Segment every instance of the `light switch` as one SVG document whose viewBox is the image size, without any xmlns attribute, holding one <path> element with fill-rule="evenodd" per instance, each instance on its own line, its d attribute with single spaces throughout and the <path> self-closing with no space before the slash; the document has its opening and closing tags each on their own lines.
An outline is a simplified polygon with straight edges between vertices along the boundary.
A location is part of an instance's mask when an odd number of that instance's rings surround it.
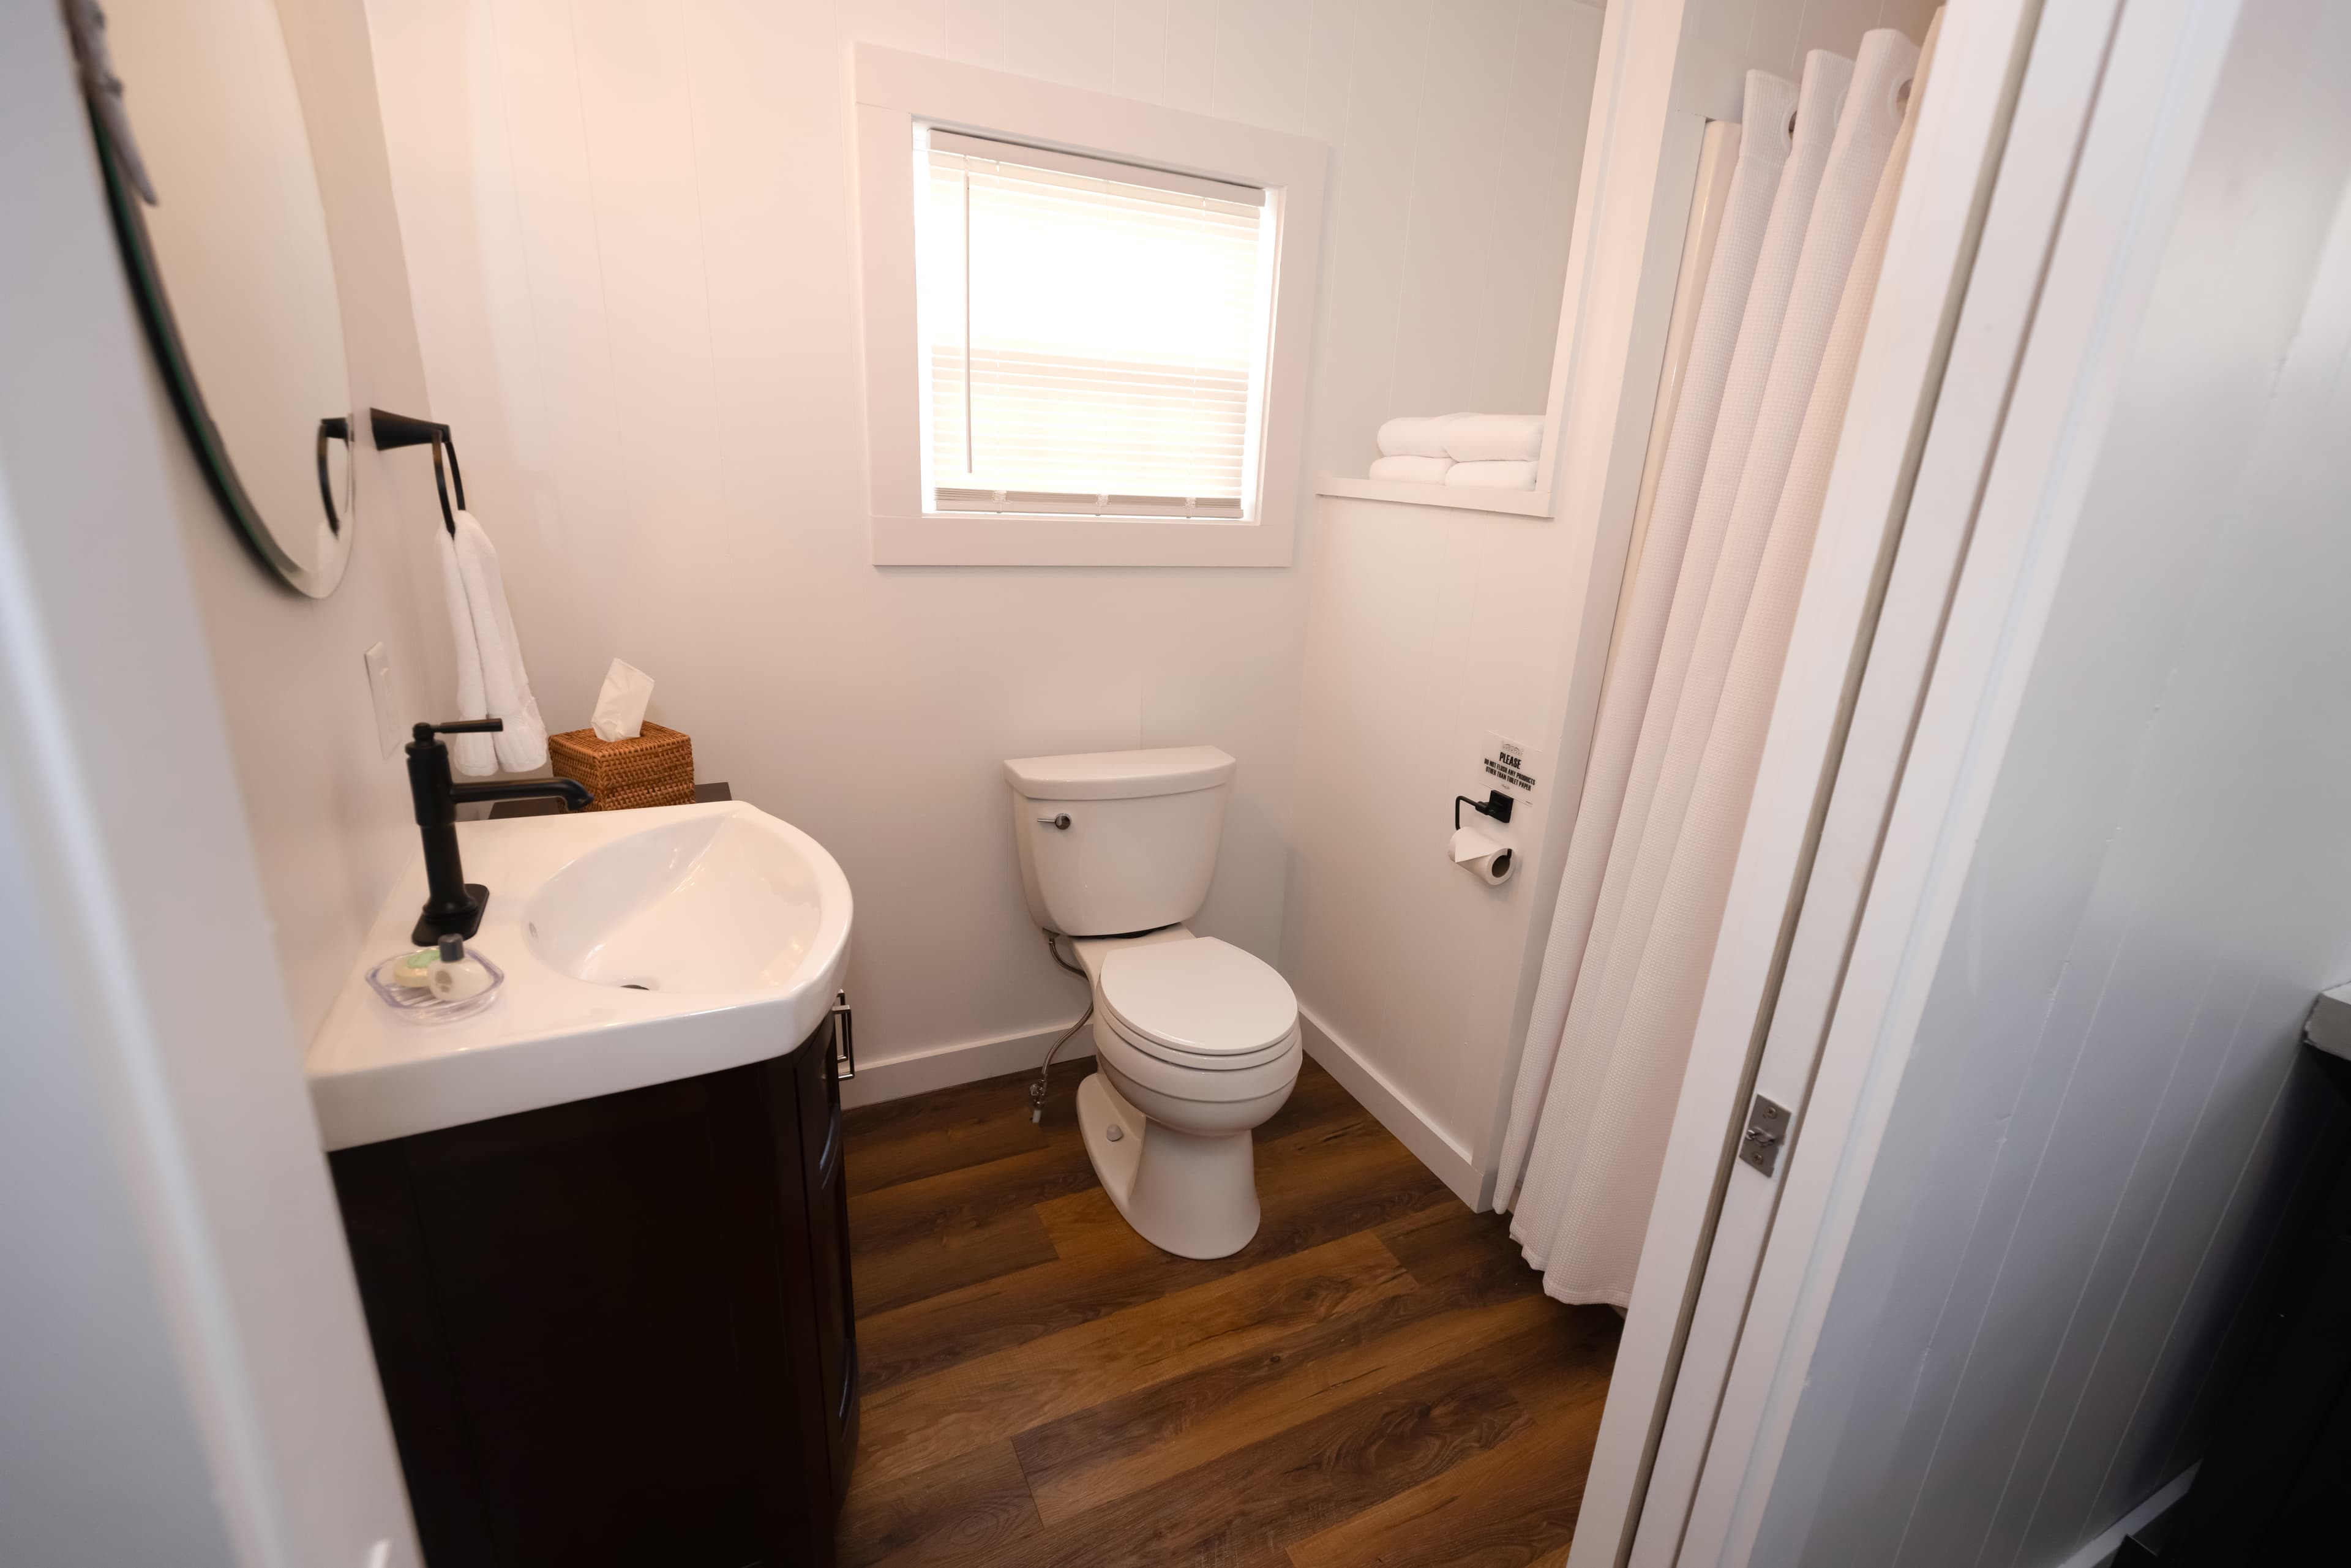
<svg viewBox="0 0 2351 1568">
<path fill-rule="evenodd" d="M 389 653 L 384 643 L 379 642 L 365 652 L 364 660 L 381 758 L 389 759 L 397 754 L 401 745 L 402 727 L 392 687 Z"/>
</svg>

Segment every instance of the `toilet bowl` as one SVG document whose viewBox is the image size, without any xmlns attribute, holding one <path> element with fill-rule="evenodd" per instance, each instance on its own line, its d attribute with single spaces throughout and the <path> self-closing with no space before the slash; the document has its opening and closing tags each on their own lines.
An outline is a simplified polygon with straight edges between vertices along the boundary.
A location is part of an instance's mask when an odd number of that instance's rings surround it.
<svg viewBox="0 0 2351 1568">
<path fill-rule="evenodd" d="M 1144 1239 L 1176 1255 L 1201 1259 L 1228 1256 L 1247 1245 L 1259 1225 L 1251 1134 L 1286 1103 L 1300 1071 L 1303 1050 L 1294 995 L 1277 971 L 1242 949 L 1176 926 L 1132 937 L 1084 940 L 1073 944 L 1094 988 L 1097 1071 L 1079 1087 L 1078 1112 L 1086 1149 L 1103 1186 L 1127 1222 Z"/>
<path fill-rule="evenodd" d="M 1212 745 L 1016 758 L 1004 763 L 1024 894 L 1035 923 L 1058 942 L 1070 939 L 1092 988 L 1098 1071 L 1081 1083 L 1077 1104 L 1085 1146 L 1102 1185 L 1127 1222 L 1146 1239 L 1176 1255 L 1204 1259 L 1230 1255 L 1247 1245 L 1259 1225 L 1251 1134 L 1284 1104 L 1299 1074 L 1302 1051 L 1296 998 L 1279 973 L 1251 954 L 1186 927 L 1205 904 L 1216 870 L 1236 759 Z"/>
</svg>

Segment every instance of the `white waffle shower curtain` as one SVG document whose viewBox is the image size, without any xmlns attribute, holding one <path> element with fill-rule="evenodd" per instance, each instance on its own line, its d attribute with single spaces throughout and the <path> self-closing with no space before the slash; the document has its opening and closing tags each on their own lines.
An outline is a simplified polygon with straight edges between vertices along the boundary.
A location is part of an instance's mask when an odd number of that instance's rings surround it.
<svg viewBox="0 0 2351 1568">
<path fill-rule="evenodd" d="M 1669 1127 L 1898 185 L 1919 51 L 1901 33 L 1869 33 L 1854 62 L 1820 51 L 1806 57 L 1801 89 L 1756 72 L 1749 78 L 1742 142 L 1646 536 L 1609 673 L 1506 1134 L 1497 1205 L 1515 1211 L 1511 1232 L 1557 1299 L 1627 1304 Z"/>
</svg>

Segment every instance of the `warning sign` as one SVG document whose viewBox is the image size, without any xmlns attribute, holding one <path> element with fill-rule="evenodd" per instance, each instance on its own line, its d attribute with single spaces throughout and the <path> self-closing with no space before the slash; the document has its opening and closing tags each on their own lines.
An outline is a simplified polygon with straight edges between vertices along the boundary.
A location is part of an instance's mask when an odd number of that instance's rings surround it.
<svg viewBox="0 0 2351 1568">
<path fill-rule="evenodd" d="M 1537 788 L 1538 779 L 1532 768 L 1525 747 L 1500 736 L 1489 733 L 1480 758 L 1482 771 L 1493 788 L 1499 788 L 1521 800 L 1530 799 Z"/>
</svg>

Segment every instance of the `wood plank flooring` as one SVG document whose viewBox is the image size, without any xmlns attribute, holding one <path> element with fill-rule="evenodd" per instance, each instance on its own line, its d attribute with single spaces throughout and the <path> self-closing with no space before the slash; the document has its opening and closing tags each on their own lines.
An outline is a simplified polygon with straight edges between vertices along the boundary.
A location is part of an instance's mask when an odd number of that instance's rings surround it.
<svg viewBox="0 0 2351 1568">
<path fill-rule="evenodd" d="M 1057 1070 L 1044 1126 L 1029 1123 L 1023 1074 L 849 1112 L 847 1159 L 864 1393 L 860 1454 L 841 1525 L 841 1563 L 1005 1568 L 1552 1568 L 1564 1562 L 1616 1345 L 1617 1319 L 1607 1308 L 1566 1308 L 1544 1297 L 1497 1215 L 1473 1215 L 1321 1069 L 1308 1061 L 1290 1102 L 1256 1137 L 1262 1226 L 1249 1247 L 1229 1260 L 1191 1261 L 1159 1252 L 1128 1228 L 1095 1180 L 1075 1124 L 1074 1092 L 1092 1062 Z"/>
</svg>

